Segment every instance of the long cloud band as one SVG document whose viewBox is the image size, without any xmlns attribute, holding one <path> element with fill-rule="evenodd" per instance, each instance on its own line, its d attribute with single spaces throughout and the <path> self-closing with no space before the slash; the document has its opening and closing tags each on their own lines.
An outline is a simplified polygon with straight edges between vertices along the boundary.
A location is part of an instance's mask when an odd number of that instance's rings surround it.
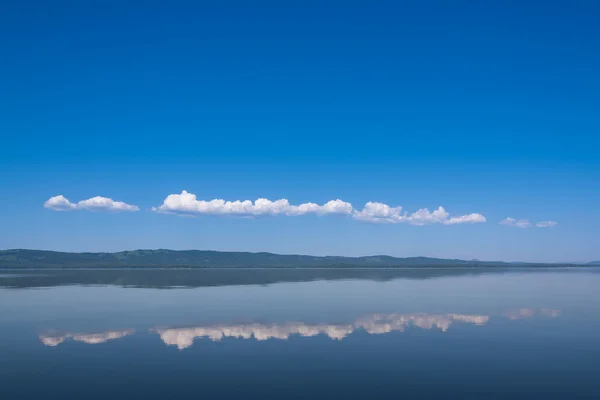
<svg viewBox="0 0 600 400">
<path fill-rule="evenodd" d="M 487 221 L 486 217 L 478 213 L 467 214 L 456 216 L 452 216 L 441 206 L 432 211 L 426 208 L 420 209 L 412 213 L 403 210 L 402 206 L 392 207 L 384 203 L 374 202 L 367 202 L 362 209 L 355 209 L 351 203 L 338 199 L 329 201 L 321 205 L 312 202 L 293 205 L 286 198 L 273 201 L 265 198 L 260 198 L 254 201 L 248 200 L 227 201 L 222 199 L 204 200 L 198 200 L 196 195 L 183 190 L 180 194 L 172 194 L 166 197 L 161 206 L 151 208 L 153 212 L 187 216 L 202 215 L 224 215 L 248 217 L 269 216 L 335 215 L 348 216 L 356 220 L 369 223 L 392 224 L 405 223 L 413 225 L 423 225 L 436 224 L 449 225 L 483 223 Z M 119 212 L 141 210 L 138 206 L 104 197 L 99 196 L 73 203 L 60 194 L 49 199 L 44 203 L 44 207 L 56 211 L 71 211 L 78 210 Z M 518 220 L 507 218 L 499 223 L 505 225 L 523 228 L 535 226 L 542 228 L 554 227 L 557 223 L 553 221 L 544 221 L 533 224 L 526 220 Z"/>
<path fill-rule="evenodd" d="M 482 223 L 487 221 L 483 215 L 476 213 L 451 217 L 444 208 L 440 207 L 432 212 L 425 208 L 410 214 L 402 211 L 402 207 L 391 207 L 382 203 L 368 202 L 362 210 L 355 209 L 352 204 L 338 199 L 330 201 L 322 205 L 314 203 L 305 203 L 297 205 L 291 205 L 287 199 L 272 201 L 264 198 L 260 198 L 253 202 L 249 200 L 239 201 L 226 201 L 222 199 L 207 200 L 198 200 L 196 195 L 183 190 L 181 194 L 171 194 L 166 198 L 161 206 L 152 208 L 154 212 L 190 215 L 223 215 L 252 216 L 275 215 L 296 216 L 313 214 L 318 215 L 347 215 L 359 221 L 374 223 L 408 223 L 414 225 L 423 225 L 437 223 L 448 225 L 467 223 Z"/>
</svg>

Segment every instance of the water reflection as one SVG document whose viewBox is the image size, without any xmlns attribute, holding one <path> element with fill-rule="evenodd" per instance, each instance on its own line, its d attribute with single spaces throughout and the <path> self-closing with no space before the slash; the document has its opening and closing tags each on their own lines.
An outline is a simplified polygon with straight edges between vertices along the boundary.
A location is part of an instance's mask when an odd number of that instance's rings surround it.
<svg viewBox="0 0 600 400">
<path fill-rule="evenodd" d="M 304 269 L 273 268 L 222 269 L 218 268 L 193 270 L 164 269 L 138 270 L 134 269 L 114 270 L 58 270 L 36 271 L 20 271 L 19 274 L 5 275 L 0 280 L 0 287 L 17 288 L 50 287 L 73 285 L 101 285 L 127 287 L 152 288 L 210 287 L 217 286 L 262 285 L 289 282 L 360 280 L 383 282 L 403 279 L 418 280 L 446 277 L 491 276 L 520 273 L 527 271 L 538 273 L 560 271 L 559 268 L 544 269 L 540 267 L 532 269 L 513 267 L 506 268 L 498 267 L 493 268 L 425 267 L 416 268 L 372 269 L 333 268 L 329 269 L 312 268 Z M 597 270 L 585 269 L 592 272 Z"/>
<path fill-rule="evenodd" d="M 213 341 L 220 341 L 225 338 L 253 339 L 260 341 L 271 339 L 287 340 L 294 335 L 305 337 L 311 337 L 324 334 L 333 340 L 341 340 L 358 330 L 374 335 L 395 332 L 401 332 L 410 327 L 417 327 L 423 329 L 438 329 L 444 333 L 455 323 L 462 323 L 480 326 L 485 325 L 491 319 L 491 315 L 465 314 L 450 313 L 446 314 L 429 314 L 425 313 L 403 314 L 374 314 L 363 316 L 350 323 L 334 324 L 313 324 L 301 322 L 291 322 L 263 324 L 259 323 L 233 324 L 212 324 L 203 326 L 180 328 L 153 328 L 148 331 L 158 334 L 163 342 L 169 346 L 175 346 L 181 350 L 191 347 L 195 339 L 206 338 Z M 92 333 L 40 334 L 39 339 L 46 346 L 56 346 L 67 340 L 71 340 L 88 344 L 99 344 L 133 334 L 136 330 L 130 329 Z M 507 311 L 501 314 L 505 318 L 512 320 L 530 318 L 537 315 L 547 317 L 557 317 L 561 315 L 561 310 L 544 308 L 536 309 L 530 307 Z"/>
<path fill-rule="evenodd" d="M 432 315 L 420 313 L 418 314 L 391 314 L 387 315 L 375 314 L 362 317 L 349 324 L 308 324 L 300 322 L 290 322 L 282 324 L 259 324 L 255 323 L 235 325 L 215 325 L 202 327 L 159 329 L 155 330 L 166 345 L 176 345 L 180 350 L 190 347 L 196 338 L 207 338 L 214 341 L 219 341 L 226 337 L 260 340 L 277 339 L 286 340 L 293 335 L 308 337 L 324 334 L 334 340 L 341 340 L 360 328 L 370 334 L 382 334 L 397 331 L 401 332 L 411 325 L 424 329 L 437 328 L 445 332 L 455 321 L 482 325 L 488 322 L 490 316 L 482 315 L 466 315 L 460 314 Z"/>
<path fill-rule="evenodd" d="M 530 318 L 536 315 L 536 313 L 543 316 L 554 317 L 558 317 L 560 314 L 560 310 L 543 308 L 538 310 L 533 309 L 529 308 L 522 308 L 515 310 L 511 310 L 504 313 L 504 316 L 512 320 L 516 320 L 521 319 Z"/>
<path fill-rule="evenodd" d="M 40 340 L 44 345 L 53 347 L 58 345 L 69 339 L 79 342 L 82 342 L 88 344 L 98 344 L 108 342 L 106 341 L 117 339 L 133 334 L 136 330 L 130 329 L 119 331 L 108 331 L 100 333 L 91 333 L 87 334 L 77 333 L 67 333 L 60 335 L 54 335 L 50 334 L 44 335 L 40 335 Z"/>
</svg>

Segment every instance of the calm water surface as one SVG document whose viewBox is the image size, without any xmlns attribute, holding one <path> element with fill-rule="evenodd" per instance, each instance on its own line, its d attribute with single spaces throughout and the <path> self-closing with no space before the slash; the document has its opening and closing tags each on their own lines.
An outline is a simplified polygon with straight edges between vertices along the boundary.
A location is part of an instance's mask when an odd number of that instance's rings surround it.
<svg viewBox="0 0 600 400">
<path fill-rule="evenodd" d="M 585 271 L 525 271 L 473 274 L 429 274 L 419 278 L 401 273 L 378 279 L 361 276 L 303 282 L 292 272 L 288 283 L 278 274 L 278 283 L 201 285 L 167 289 L 129 286 L 132 278 L 111 277 L 112 284 L 84 285 L 63 277 L 65 285 L 60 285 L 56 279 L 47 285 L 22 275 L 0 278 L 0 338 L 0 399 L 49 398 L 238 398 L 258 395 L 262 398 L 390 398 L 555 399 L 600 398 L 600 273 L 592 269 Z M 189 281 L 200 282 L 199 272 L 190 272 Z M 186 282 L 185 272 L 178 272 L 177 282 Z"/>
</svg>

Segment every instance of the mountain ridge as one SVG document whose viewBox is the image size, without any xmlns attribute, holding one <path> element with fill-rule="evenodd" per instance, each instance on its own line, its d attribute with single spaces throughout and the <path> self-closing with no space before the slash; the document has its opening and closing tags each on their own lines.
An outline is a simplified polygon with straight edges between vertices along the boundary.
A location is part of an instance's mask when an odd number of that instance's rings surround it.
<svg viewBox="0 0 600 400">
<path fill-rule="evenodd" d="M 209 250 L 187 250 L 147 249 L 129 250 L 117 252 L 85 252 L 77 253 L 42 250 L 20 249 L 0 250 L 0 268 L 6 269 L 37 268 L 174 268 L 258 268 L 316 268 L 332 267 L 345 268 L 358 267 L 371 268 L 428 267 L 485 267 L 536 266 L 573 266 L 582 264 L 567 264 L 533 263 L 447 259 L 417 256 L 404 258 L 380 255 L 352 257 L 340 256 L 317 256 L 294 254 L 278 254 L 266 252 L 232 252 Z"/>
</svg>

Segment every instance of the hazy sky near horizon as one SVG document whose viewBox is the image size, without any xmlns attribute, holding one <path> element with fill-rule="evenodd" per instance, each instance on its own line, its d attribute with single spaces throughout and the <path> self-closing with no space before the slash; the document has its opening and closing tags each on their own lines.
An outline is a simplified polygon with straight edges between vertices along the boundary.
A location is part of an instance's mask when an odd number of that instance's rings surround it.
<svg viewBox="0 0 600 400">
<path fill-rule="evenodd" d="M 343 1 L 237 2 L 6 1 L 0 13 L 0 136 L 0 248 L 30 248 L 69 251 L 112 251 L 141 248 L 206 249 L 349 256 L 379 254 L 494 260 L 553 261 L 586 261 L 600 259 L 600 113 L 600 3 L 591 1 L 454 1 Z"/>
</svg>

